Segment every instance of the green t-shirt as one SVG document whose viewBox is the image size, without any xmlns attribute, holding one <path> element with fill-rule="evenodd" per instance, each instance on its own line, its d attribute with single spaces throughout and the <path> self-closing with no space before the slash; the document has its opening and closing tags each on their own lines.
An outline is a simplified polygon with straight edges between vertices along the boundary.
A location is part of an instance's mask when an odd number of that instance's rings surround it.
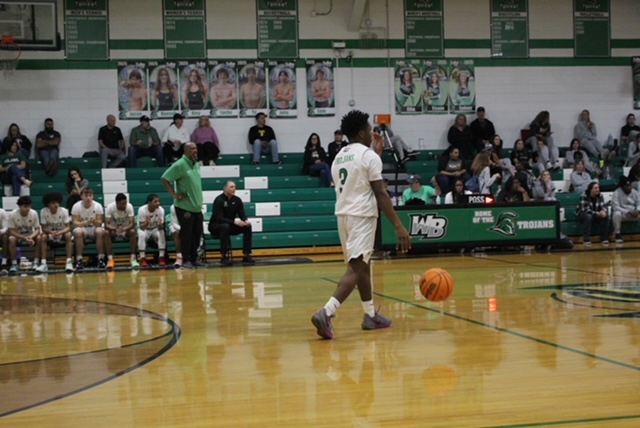
<svg viewBox="0 0 640 428">
<path fill-rule="evenodd" d="M 196 160 L 195 164 L 184 155 L 170 167 L 166 170 L 162 176 L 167 181 L 176 183 L 176 193 L 186 195 L 188 199 L 182 200 L 174 199 L 174 205 L 186 211 L 194 213 L 201 212 L 203 203 L 202 182 L 200 172 L 200 165 Z"/>
<path fill-rule="evenodd" d="M 18 165 L 23 162 L 24 162 L 26 163 L 26 159 L 24 155 L 20 152 L 18 152 L 14 154 L 8 153 L 5 154 L 0 157 L 0 161 L 3 167 L 6 168 L 11 166 L 12 165 Z"/>
<path fill-rule="evenodd" d="M 417 198 L 423 200 L 427 204 L 431 203 L 431 198 L 436 195 L 436 190 L 431 187 L 423 184 L 418 192 L 413 192 L 411 188 L 405 189 L 402 195 L 403 200 L 402 204 L 405 205 L 407 201 L 412 200 L 410 199 Z"/>
</svg>

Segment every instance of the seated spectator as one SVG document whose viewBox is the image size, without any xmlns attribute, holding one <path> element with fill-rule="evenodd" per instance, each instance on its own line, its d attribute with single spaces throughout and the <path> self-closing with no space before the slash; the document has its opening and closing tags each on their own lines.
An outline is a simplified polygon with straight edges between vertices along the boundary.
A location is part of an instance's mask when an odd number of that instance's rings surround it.
<svg viewBox="0 0 640 428">
<path fill-rule="evenodd" d="M 165 161 L 167 164 L 171 164 L 176 160 L 181 158 L 184 152 L 184 144 L 190 141 L 190 136 L 184 124 L 184 116 L 177 112 L 173 117 L 173 121 L 169 127 L 165 132 L 162 139 L 164 141 L 163 152 Z"/>
<path fill-rule="evenodd" d="M 574 171 L 571 173 L 570 178 L 572 192 L 577 193 L 583 193 L 592 182 L 597 182 L 597 180 L 592 178 L 589 173 L 585 171 L 584 162 L 580 160 L 575 163 Z"/>
<path fill-rule="evenodd" d="M 42 261 L 37 270 L 43 273 L 48 271 L 46 256 L 49 247 L 51 249 L 64 247 L 66 250 L 66 260 L 65 269 L 66 273 L 72 273 L 74 270 L 72 258 L 72 251 L 71 218 L 67 209 L 62 207 L 63 199 L 63 195 L 58 192 L 44 194 L 42 201 L 44 206 L 41 210 L 40 215 L 40 223 L 42 228 L 41 241 L 41 249 Z"/>
<path fill-rule="evenodd" d="M 208 165 L 213 166 L 220 153 L 220 145 L 217 134 L 210 124 L 210 120 L 208 116 L 201 116 L 199 120 L 198 128 L 195 129 L 191 135 L 191 141 L 195 143 L 198 151 L 198 159 L 201 165 Z"/>
<path fill-rule="evenodd" d="M 28 168 L 27 161 L 23 153 L 19 151 L 19 145 L 15 140 L 9 148 L 8 152 L 0 156 L 0 176 L 3 184 L 11 184 L 13 196 L 20 196 L 22 185 L 31 186 L 32 182 L 28 178 Z"/>
<path fill-rule="evenodd" d="M 2 258 L 0 266 L 0 272 L 4 275 L 8 274 L 7 263 L 9 258 L 8 247 L 8 240 L 9 236 L 8 231 L 8 218 L 10 211 L 6 211 L 0 207 L 0 241 L 2 244 Z"/>
<path fill-rule="evenodd" d="M 640 132 L 633 134 L 634 138 L 629 140 L 628 148 L 626 166 L 633 166 L 637 164 L 640 159 Z"/>
<path fill-rule="evenodd" d="M 140 257 L 140 267 L 147 268 L 149 265 L 146 258 L 146 247 L 148 243 L 152 243 L 154 247 L 157 247 L 159 251 L 159 258 L 158 262 L 161 267 L 166 267 L 165 253 L 166 247 L 165 224 L 164 226 L 165 216 L 164 210 L 160 205 L 160 198 L 155 194 L 150 194 L 147 198 L 147 203 L 139 208 L 138 213 L 138 249 Z"/>
<path fill-rule="evenodd" d="M 473 145 L 476 151 L 478 152 L 482 151 L 487 144 L 492 143 L 493 138 L 496 134 L 495 128 L 492 122 L 486 118 L 486 112 L 484 107 L 480 106 L 476 111 L 477 118 L 470 123 L 470 129 L 473 136 Z"/>
<path fill-rule="evenodd" d="M 249 142 L 253 148 L 253 164 L 257 166 L 260 162 L 261 155 L 266 155 L 271 154 L 273 163 L 279 165 L 283 162 L 279 160 L 278 149 L 278 144 L 274 130 L 269 126 L 266 125 L 266 115 L 263 113 L 258 113 L 255 117 L 257 124 L 250 128 L 248 135 Z"/>
<path fill-rule="evenodd" d="M 456 179 L 452 191 L 446 194 L 444 204 L 461 204 L 466 203 L 466 200 L 461 196 L 473 194 L 465 188 L 465 182 L 467 181 L 460 177 Z"/>
<path fill-rule="evenodd" d="M 71 167 L 68 172 L 68 177 L 65 184 L 68 195 L 67 204 L 67 208 L 69 211 L 74 207 L 75 203 L 81 200 L 82 191 L 89 187 L 89 181 L 83 177 L 81 172 L 79 168 L 75 167 Z"/>
<path fill-rule="evenodd" d="M 630 142 L 635 140 L 636 135 L 640 133 L 640 127 L 636 125 L 636 116 L 632 113 L 627 115 L 626 124 L 621 128 L 620 139 L 620 143 L 624 145 L 629 144 Z"/>
<path fill-rule="evenodd" d="M 560 168 L 559 157 L 559 150 L 555 145 L 552 136 L 550 121 L 550 115 L 548 111 L 541 111 L 530 124 L 531 137 L 527 141 L 528 146 L 538 153 L 538 167 L 541 173 L 544 169 Z"/>
<path fill-rule="evenodd" d="M 608 151 L 604 149 L 603 145 L 597 138 L 597 131 L 595 123 L 591 121 L 589 111 L 585 109 L 580 114 L 579 120 L 574 129 L 574 138 L 580 139 L 581 147 L 590 154 L 599 158 L 604 159 L 607 157 Z"/>
<path fill-rule="evenodd" d="M 161 140 L 157 131 L 150 123 L 151 119 L 147 116 L 142 116 L 139 120 L 140 124 L 132 129 L 130 136 L 130 146 L 128 150 L 129 167 L 133 168 L 137 168 L 137 159 L 143 157 L 150 157 L 156 159 L 158 166 L 162 167 L 166 166 Z"/>
<path fill-rule="evenodd" d="M 71 211 L 72 221 L 74 228 L 73 232 L 76 250 L 76 264 L 75 269 L 78 273 L 84 270 L 83 252 L 86 243 L 91 243 L 96 242 L 98 255 L 98 268 L 103 269 L 107 266 L 104 259 L 104 236 L 103 221 L 104 211 L 102 205 L 98 202 L 93 200 L 94 194 L 92 188 L 85 188 L 81 194 L 81 200 L 75 203 Z"/>
<path fill-rule="evenodd" d="M 20 129 L 16 123 L 12 123 L 9 128 L 8 133 L 6 137 L 2 142 L 2 153 L 8 151 L 11 145 L 14 141 L 17 142 L 20 152 L 28 159 L 30 156 L 32 145 L 30 141 L 26 136 L 22 135 Z"/>
<path fill-rule="evenodd" d="M 331 168 L 327 161 L 327 156 L 321 144 L 320 138 L 317 133 L 312 133 L 309 137 L 305 147 L 304 156 L 303 172 L 312 176 L 320 176 L 321 187 L 329 187 L 334 185 L 331 172 Z"/>
<path fill-rule="evenodd" d="M 519 175 L 517 175 L 512 177 L 507 181 L 502 189 L 498 194 L 497 199 L 496 197 L 497 202 L 513 203 L 516 202 L 529 202 L 531 199 L 528 191 L 519 178 Z"/>
<path fill-rule="evenodd" d="M 517 139 L 514 144 L 514 147 L 511 153 L 511 162 L 517 172 L 524 171 L 531 171 L 532 161 L 533 157 L 531 152 L 522 139 Z"/>
<path fill-rule="evenodd" d="M 169 228 L 171 233 L 173 237 L 175 247 L 176 255 L 176 259 L 174 264 L 174 268 L 178 269 L 182 268 L 183 262 L 183 258 L 181 250 L 180 229 L 180 225 L 178 217 L 175 210 L 175 206 L 173 203 L 170 208 L 170 219 Z"/>
<path fill-rule="evenodd" d="M 488 152 L 481 152 L 475 157 L 471 167 L 472 176 L 477 177 L 478 188 L 477 192 L 486 195 L 492 195 L 491 187 L 501 176 L 499 173 L 491 174 L 490 165 L 490 158 Z M 477 189 L 469 188 L 470 191 L 475 192 Z"/>
<path fill-rule="evenodd" d="M 539 178 L 535 180 L 534 185 L 532 190 L 533 196 L 534 201 L 555 201 L 556 199 L 555 192 L 556 194 L 556 188 L 551 176 L 550 172 L 545 170 Z"/>
<path fill-rule="evenodd" d="M 115 268 L 115 262 L 113 258 L 112 242 L 129 242 L 130 250 L 130 265 L 132 269 L 140 268 L 136 258 L 136 247 L 135 214 L 132 204 L 128 203 L 126 194 L 118 193 L 115 198 L 115 201 L 110 203 L 105 210 L 105 229 L 104 238 L 105 250 L 108 260 L 106 266 L 107 269 L 111 270 Z"/>
<path fill-rule="evenodd" d="M 422 184 L 422 178 L 418 175 L 413 175 L 408 178 L 409 185 L 411 186 L 403 191 L 401 205 L 421 205 L 433 203 L 433 199 L 441 194 L 435 178 L 433 178 L 431 182 L 434 186 L 434 187 Z"/>
<path fill-rule="evenodd" d="M 501 175 L 503 183 L 516 173 L 515 167 L 512 165 L 511 159 L 503 157 L 503 141 L 500 136 L 497 134 L 492 136 L 489 144 L 485 145 L 484 150 L 488 151 L 490 156 L 490 165 L 492 174 L 498 173 Z"/>
<path fill-rule="evenodd" d="M 631 168 L 628 175 L 628 178 L 631 183 L 633 188 L 640 193 L 640 163 L 638 163 L 632 167 Z"/>
<path fill-rule="evenodd" d="M 621 244 L 624 242 L 621 234 L 621 222 L 638 222 L 640 219 L 640 193 L 633 189 L 632 184 L 627 177 L 621 176 L 619 180 L 618 187 L 613 193 L 612 198 L 612 219 L 616 244 Z"/>
<path fill-rule="evenodd" d="M 19 267 L 17 256 L 17 247 L 34 247 L 34 259 L 32 269 L 37 271 L 39 268 L 41 245 L 41 232 L 39 220 L 36 211 L 32 209 L 32 201 L 30 196 L 20 196 L 17 201 L 18 208 L 13 210 L 8 216 L 8 222 L 9 236 L 8 240 L 9 248 L 9 254 L 12 264 L 9 273 L 14 274 L 18 273 Z"/>
<path fill-rule="evenodd" d="M 579 138 L 574 138 L 571 142 L 568 150 L 565 155 L 565 159 L 563 167 L 568 168 L 574 168 L 576 160 L 582 160 L 584 164 L 586 170 L 597 175 L 601 174 L 600 173 L 600 169 L 590 161 L 589 157 L 585 151 L 581 149 L 581 144 Z"/>
<path fill-rule="evenodd" d="M 216 197 L 213 203 L 213 211 L 208 228 L 212 237 L 216 237 L 220 240 L 221 264 L 225 266 L 233 264 L 228 256 L 229 250 L 229 236 L 243 234 L 243 264 L 253 264 L 255 260 L 251 257 L 252 247 L 252 226 L 245 213 L 243 202 L 239 197 L 235 196 L 236 188 L 236 184 L 232 181 L 227 181 L 224 186 L 223 193 Z"/>
<path fill-rule="evenodd" d="M 447 140 L 450 146 L 460 149 L 462 159 L 472 159 L 476 151 L 473 142 L 473 135 L 470 128 L 467 125 L 467 120 L 465 114 L 458 114 L 455 119 L 454 125 L 449 128 Z"/>
<path fill-rule="evenodd" d="M 610 226 L 609 217 L 605 206 L 604 199 L 600 191 L 600 185 L 596 182 L 591 182 L 581 196 L 576 212 L 577 220 L 582 223 L 583 227 L 584 245 L 590 247 L 591 243 L 592 226 L 596 225 L 600 227 L 601 239 L 601 245 L 609 245 L 609 234 Z"/>
<path fill-rule="evenodd" d="M 328 146 L 328 162 L 331 166 L 335 157 L 342 148 L 346 146 L 349 143 L 343 139 L 343 135 L 341 130 L 336 130 L 334 133 L 334 140 Z"/>
<path fill-rule="evenodd" d="M 450 192 L 453 188 L 453 184 L 461 177 L 465 182 L 470 178 L 467 168 L 467 164 L 461 157 L 459 148 L 451 147 L 441 155 L 438 164 L 438 173 L 436 176 L 436 180 L 441 191 L 446 194 Z"/>
<path fill-rule="evenodd" d="M 396 192 L 389 189 L 389 179 L 385 177 L 383 177 L 383 184 L 386 191 L 392 201 L 393 205 L 396 206 L 399 204 L 399 200 L 398 196 Z"/>
<path fill-rule="evenodd" d="M 102 168 L 107 168 L 108 160 L 111 159 L 110 167 L 115 168 L 125 163 L 127 158 L 125 144 L 123 135 L 119 127 L 116 126 L 116 119 L 114 115 L 108 115 L 106 119 L 108 124 L 100 128 L 98 137 L 100 156 L 101 156 Z"/>
<path fill-rule="evenodd" d="M 405 163 L 418 153 L 405 143 L 405 142 L 400 135 L 394 134 L 390 126 L 382 124 L 373 131 L 378 133 L 384 137 L 386 131 L 386 137 L 388 137 L 388 144 L 394 149 L 398 156 L 401 164 Z"/>
<path fill-rule="evenodd" d="M 44 130 L 39 132 L 36 137 L 36 146 L 43 168 L 48 176 L 54 176 L 57 172 L 58 166 L 59 152 L 61 141 L 61 137 L 60 133 L 54 130 L 54 121 L 50 118 L 46 118 L 44 124 Z"/>
</svg>

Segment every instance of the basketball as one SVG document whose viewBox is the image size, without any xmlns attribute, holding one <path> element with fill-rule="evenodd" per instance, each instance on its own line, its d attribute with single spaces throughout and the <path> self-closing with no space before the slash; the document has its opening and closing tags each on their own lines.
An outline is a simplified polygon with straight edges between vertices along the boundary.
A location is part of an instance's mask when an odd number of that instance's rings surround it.
<svg viewBox="0 0 640 428">
<path fill-rule="evenodd" d="M 428 300 L 434 302 L 438 302 L 443 301 L 450 297 L 453 292 L 454 286 L 454 282 L 452 277 L 446 270 L 438 268 L 433 268 L 426 271 L 422 276 L 420 280 L 420 290 L 422 295 Z"/>
</svg>

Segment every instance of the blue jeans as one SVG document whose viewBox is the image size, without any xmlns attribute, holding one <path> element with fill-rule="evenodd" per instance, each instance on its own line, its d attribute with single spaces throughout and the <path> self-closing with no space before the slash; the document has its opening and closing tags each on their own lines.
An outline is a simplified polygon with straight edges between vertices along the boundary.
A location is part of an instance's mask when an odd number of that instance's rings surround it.
<svg viewBox="0 0 640 428">
<path fill-rule="evenodd" d="M 583 225 L 583 237 L 585 241 L 591 241 L 592 225 L 598 225 L 600 229 L 601 240 L 608 240 L 610 233 L 610 221 L 609 216 L 603 219 L 596 214 L 589 213 L 585 213 L 577 218 Z"/>
<path fill-rule="evenodd" d="M 59 155 L 59 148 L 51 148 L 49 149 L 39 149 L 39 153 L 42 164 L 45 169 L 45 171 L 49 171 L 50 168 L 53 163 L 58 163 Z"/>
<path fill-rule="evenodd" d="M 321 162 L 323 163 L 315 163 L 309 166 L 309 171 L 310 175 L 320 176 L 321 186 L 324 187 L 329 187 L 332 181 L 331 167 L 327 163 Z"/>
<path fill-rule="evenodd" d="M 150 147 L 145 148 L 141 147 L 130 146 L 128 151 L 129 167 L 133 168 L 137 167 L 137 158 L 146 156 L 151 157 L 156 159 L 158 166 L 163 167 L 165 166 L 165 162 L 162 147 L 159 145 L 155 145 Z"/>
<path fill-rule="evenodd" d="M 11 165 L 5 173 L 3 181 L 6 184 L 12 184 L 12 192 L 13 196 L 20 196 L 21 187 L 22 183 L 21 178 L 26 178 L 26 172 L 18 167 L 17 165 Z"/>
<path fill-rule="evenodd" d="M 272 156 L 272 161 L 275 163 L 279 162 L 278 148 L 276 140 L 271 140 L 265 148 L 260 140 L 255 140 L 253 144 L 254 150 L 254 155 L 253 162 L 260 162 L 260 158 L 262 154 L 266 155 L 270 153 Z"/>
</svg>

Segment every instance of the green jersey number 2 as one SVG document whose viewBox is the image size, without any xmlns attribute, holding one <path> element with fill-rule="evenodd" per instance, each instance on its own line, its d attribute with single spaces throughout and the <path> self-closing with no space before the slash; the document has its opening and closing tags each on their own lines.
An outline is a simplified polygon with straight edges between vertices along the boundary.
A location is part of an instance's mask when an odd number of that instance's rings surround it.
<svg viewBox="0 0 640 428">
<path fill-rule="evenodd" d="M 348 172 L 346 168 L 341 168 L 339 171 L 339 176 L 340 186 L 339 190 L 341 194 L 345 183 L 348 176 Z"/>
</svg>

